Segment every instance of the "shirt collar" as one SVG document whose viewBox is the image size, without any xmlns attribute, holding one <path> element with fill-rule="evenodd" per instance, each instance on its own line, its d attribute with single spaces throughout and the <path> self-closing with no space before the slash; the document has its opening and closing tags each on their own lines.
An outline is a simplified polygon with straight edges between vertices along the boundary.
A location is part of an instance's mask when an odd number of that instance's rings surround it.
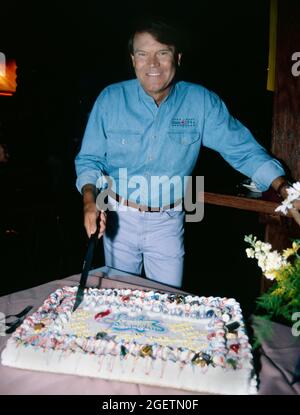
<svg viewBox="0 0 300 415">
<path fill-rule="evenodd" d="M 138 87 L 138 91 L 139 99 L 144 102 L 144 103 L 152 106 L 153 107 L 154 105 L 157 109 L 157 106 L 154 99 L 148 94 L 146 92 L 140 83 L 138 79 L 136 79 L 137 81 Z M 170 98 L 174 93 L 176 83 L 174 79 L 173 81 L 168 94 L 163 100 L 160 105 L 161 105 L 165 102 L 170 99 Z"/>
</svg>

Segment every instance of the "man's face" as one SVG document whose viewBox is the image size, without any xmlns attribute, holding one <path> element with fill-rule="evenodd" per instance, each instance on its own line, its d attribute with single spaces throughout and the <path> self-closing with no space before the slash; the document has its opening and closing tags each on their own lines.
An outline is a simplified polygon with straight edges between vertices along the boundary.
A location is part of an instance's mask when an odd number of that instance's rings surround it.
<svg viewBox="0 0 300 415">
<path fill-rule="evenodd" d="M 167 95 L 170 89 L 170 85 L 176 73 L 176 64 L 180 65 L 181 53 L 175 58 L 175 47 L 159 43 L 150 33 L 144 32 L 142 33 L 138 33 L 134 36 L 133 47 L 133 53 L 131 56 L 136 75 L 142 86 L 147 93 L 154 98 L 158 105 Z"/>
</svg>

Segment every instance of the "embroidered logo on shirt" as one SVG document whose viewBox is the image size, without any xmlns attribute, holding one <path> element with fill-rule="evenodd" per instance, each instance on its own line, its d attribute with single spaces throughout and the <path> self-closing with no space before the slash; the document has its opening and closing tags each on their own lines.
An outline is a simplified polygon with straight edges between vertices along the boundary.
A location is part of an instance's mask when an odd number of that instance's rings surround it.
<svg viewBox="0 0 300 415">
<path fill-rule="evenodd" d="M 196 123 L 194 118 L 173 118 L 171 121 L 171 126 L 174 127 L 193 127 L 197 124 Z"/>
</svg>

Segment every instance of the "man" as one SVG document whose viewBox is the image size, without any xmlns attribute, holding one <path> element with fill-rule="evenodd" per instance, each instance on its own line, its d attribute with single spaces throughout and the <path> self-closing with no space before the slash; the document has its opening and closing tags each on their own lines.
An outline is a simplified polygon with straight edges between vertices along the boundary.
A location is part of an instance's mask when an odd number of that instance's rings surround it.
<svg viewBox="0 0 300 415">
<path fill-rule="evenodd" d="M 225 105 L 218 96 L 199 85 L 176 80 L 176 70 L 181 65 L 182 53 L 175 30 L 162 22 L 152 22 L 142 25 L 136 30 L 129 40 L 129 48 L 136 79 L 115 84 L 104 89 L 97 99 L 89 118 L 81 149 L 76 159 L 77 187 L 83 193 L 84 213 L 84 223 L 88 236 L 96 231 L 96 221 L 99 214 L 95 203 L 97 192 L 105 187 L 105 175 L 113 182 L 109 200 L 113 211 L 108 212 L 108 220 L 106 232 L 106 214 L 101 211 L 99 237 L 104 235 L 104 247 L 106 266 L 139 275 L 143 264 L 148 278 L 177 287 L 181 287 L 184 255 L 183 240 L 184 211 L 178 202 L 184 195 L 183 179 L 192 174 L 202 145 L 218 151 L 233 167 L 252 179 L 260 190 L 267 190 L 270 185 L 284 197 L 288 185 L 283 168 L 280 163 L 269 155 L 255 140 L 249 131 L 229 114 Z M 172 182 L 174 186 L 172 195 L 164 190 L 162 185 L 158 191 L 153 184 L 155 177 L 163 178 L 162 182 Z M 134 186 L 138 181 L 140 186 L 138 192 Z"/>
</svg>

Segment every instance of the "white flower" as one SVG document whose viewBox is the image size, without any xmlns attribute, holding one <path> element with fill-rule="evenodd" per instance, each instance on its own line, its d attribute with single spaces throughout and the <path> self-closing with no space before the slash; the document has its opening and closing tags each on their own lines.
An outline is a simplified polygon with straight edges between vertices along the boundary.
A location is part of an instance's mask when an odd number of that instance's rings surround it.
<svg viewBox="0 0 300 415">
<path fill-rule="evenodd" d="M 285 214 L 287 214 L 288 210 L 292 208 L 293 207 L 292 202 L 295 200 L 300 198 L 300 182 L 295 182 L 291 187 L 287 188 L 287 191 L 288 195 L 286 199 L 275 209 L 275 212 L 281 212 Z"/>
<path fill-rule="evenodd" d="M 299 197 L 299 193 L 298 190 L 297 190 L 293 187 L 287 189 L 288 197 L 290 200 L 294 200 L 298 198 Z"/>
<path fill-rule="evenodd" d="M 297 191 L 299 196 L 300 196 L 300 182 L 296 182 L 293 184 L 293 188 Z"/>
<path fill-rule="evenodd" d="M 273 280 L 275 277 L 275 271 L 279 270 L 283 266 L 287 264 L 286 258 L 285 258 L 276 250 L 272 251 L 272 245 L 258 240 L 254 242 L 249 240 L 253 248 L 247 248 L 246 251 L 248 258 L 256 258 L 258 262 L 258 266 L 262 269 L 262 271 L 267 278 Z"/>
<path fill-rule="evenodd" d="M 291 202 L 290 202 L 287 197 L 287 199 L 284 200 L 275 210 L 275 212 L 281 212 L 286 215 L 289 209 L 291 209 L 293 207 Z"/>
<path fill-rule="evenodd" d="M 283 266 L 284 265 L 286 265 L 286 261 L 276 250 L 272 252 L 271 252 L 267 255 L 266 268 L 267 271 L 273 270 L 277 270 Z"/>
<path fill-rule="evenodd" d="M 254 250 L 251 248 L 247 248 L 246 251 L 247 257 L 250 258 L 254 258 Z"/>
<path fill-rule="evenodd" d="M 258 265 L 262 270 L 264 272 L 266 271 L 265 260 L 265 258 L 259 258 L 258 261 Z"/>
<path fill-rule="evenodd" d="M 265 272 L 265 274 L 264 274 L 266 278 L 270 280 L 274 280 L 275 278 L 275 274 L 272 272 Z"/>
<path fill-rule="evenodd" d="M 255 252 L 259 252 L 266 253 L 270 252 L 271 248 L 272 248 L 271 244 L 260 241 L 257 241 L 255 244 Z"/>
<path fill-rule="evenodd" d="M 262 245 L 262 249 L 261 247 L 262 251 L 264 251 L 266 253 L 271 251 L 272 247 L 273 246 L 269 243 L 263 243 Z"/>
</svg>

